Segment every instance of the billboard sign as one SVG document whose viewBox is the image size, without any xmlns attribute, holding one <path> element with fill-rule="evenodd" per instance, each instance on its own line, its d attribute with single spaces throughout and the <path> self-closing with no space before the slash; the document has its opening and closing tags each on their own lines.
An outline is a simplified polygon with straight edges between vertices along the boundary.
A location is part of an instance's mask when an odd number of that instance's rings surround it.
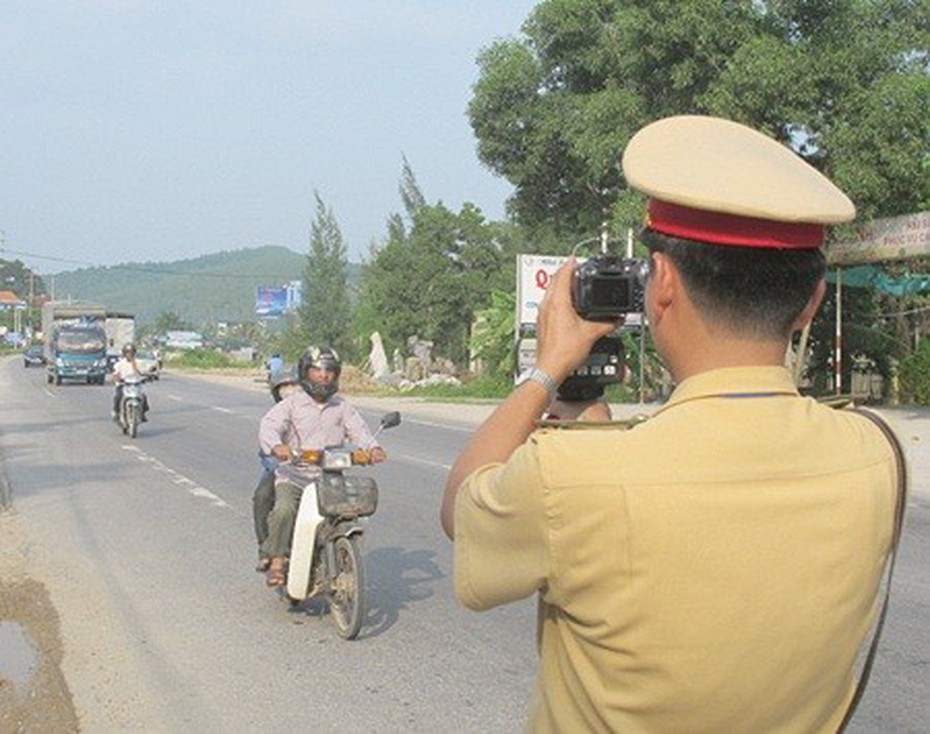
<svg viewBox="0 0 930 734">
<path fill-rule="evenodd" d="M 858 238 L 848 242 L 839 242 L 831 244 L 825 252 L 829 265 L 838 266 L 856 265 L 884 261 L 902 260 L 930 255 L 930 211 L 913 214 L 873 220 L 860 226 Z"/>
<path fill-rule="evenodd" d="M 529 326 L 535 326 L 536 322 L 538 309 L 550 281 L 557 269 L 569 259 L 565 256 L 532 255 L 522 254 L 518 255 L 517 270 L 517 322 L 520 327 Z"/>
<path fill-rule="evenodd" d="M 288 300 L 287 296 L 288 292 L 286 287 L 273 287 L 259 286 L 257 289 L 256 298 L 255 313 L 260 316 L 279 316 L 284 314 L 286 310 Z"/>
<path fill-rule="evenodd" d="M 565 256 L 533 255 L 522 254 L 517 256 L 517 329 L 518 333 L 534 330 L 539 306 L 554 274 L 569 258 Z M 643 328 L 643 314 L 628 313 L 624 321 L 623 328 L 627 330 Z M 584 262 L 585 258 L 576 258 L 579 263 Z"/>
</svg>

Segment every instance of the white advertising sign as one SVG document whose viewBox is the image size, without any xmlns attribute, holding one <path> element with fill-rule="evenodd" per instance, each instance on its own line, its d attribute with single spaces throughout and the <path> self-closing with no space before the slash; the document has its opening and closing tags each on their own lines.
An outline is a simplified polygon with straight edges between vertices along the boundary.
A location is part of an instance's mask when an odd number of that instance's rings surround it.
<svg viewBox="0 0 930 734">
<path fill-rule="evenodd" d="M 528 326 L 535 327 L 539 307 L 554 273 L 569 258 L 565 256 L 531 255 L 522 254 L 517 256 L 517 329 Z M 628 313 L 621 328 L 625 330 L 642 329 L 644 322 L 642 314 Z M 584 262 L 585 258 L 576 258 L 579 263 Z"/>
<path fill-rule="evenodd" d="M 518 326 L 535 325 L 539 306 L 551 279 L 558 268 L 569 259 L 565 256 L 527 255 L 518 255 L 517 270 L 517 314 Z"/>
<path fill-rule="evenodd" d="M 901 260 L 930 255 L 930 211 L 913 214 L 874 220 L 861 226 L 858 239 L 848 242 L 832 243 L 825 252 L 829 265 L 856 265 L 884 261 Z"/>
</svg>

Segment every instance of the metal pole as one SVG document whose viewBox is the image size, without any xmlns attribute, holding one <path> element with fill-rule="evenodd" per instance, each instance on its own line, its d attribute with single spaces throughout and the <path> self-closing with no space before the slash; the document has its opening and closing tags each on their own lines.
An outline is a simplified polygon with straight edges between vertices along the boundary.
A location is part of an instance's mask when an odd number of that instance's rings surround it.
<svg viewBox="0 0 930 734">
<path fill-rule="evenodd" d="M 793 368 L 793 378 L 795 386 L 799 386 L 806 359 L 806 353 L 812 322 L 808 322 L 802 330 Z"/>
<path fill-rule="evenodd" d="M 836 311 L 834 368 L 835 394 L 840 395 L 842 388 L 842 268 L 838 267 L 836 277 Z"/>
</svg>

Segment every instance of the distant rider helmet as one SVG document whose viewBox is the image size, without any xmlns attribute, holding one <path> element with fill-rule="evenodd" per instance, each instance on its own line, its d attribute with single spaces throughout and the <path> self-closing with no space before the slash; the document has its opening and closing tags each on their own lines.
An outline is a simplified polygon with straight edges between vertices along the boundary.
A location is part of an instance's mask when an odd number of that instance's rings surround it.
<svg viewBox="0 0 930 734">
<path fill-rule="evenodd" d="M 276 403 L 281 401 L 285 396 L 286 389 L 281 389 L 290 386 L 300 387 L 300 381 L 297 376 L 295 366 L 284 367 L 272 374 L 270 381 L 270 391 Z"/>
<path fill-rule="evenodd" d="M 132 343 L 128 343 L 123 346 L 122 351 L 122 355 L 127 358 L 130 358 L 135 355 L 136 351 L 135 347 Z"/>
<path fill-rule="evenodd" d="M 331 347 L 312 346 L 307 348 L 301 357 L 298 366 L 299 377 L 301 386 L 310 396 L 324 399 L 328 399 L 338 391 L 338 383 L 341 370 L 341 361 L 337 352 Z M 328 382 L 312 380 L 308 375 L 308 371 L 311 367 L 332 372 L 334 377 Z"/>
</svg>

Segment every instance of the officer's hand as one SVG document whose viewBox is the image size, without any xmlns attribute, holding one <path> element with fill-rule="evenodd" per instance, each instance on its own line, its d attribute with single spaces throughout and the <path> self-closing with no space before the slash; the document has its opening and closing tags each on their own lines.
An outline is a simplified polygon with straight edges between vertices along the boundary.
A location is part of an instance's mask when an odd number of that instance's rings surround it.
<svg viewBox="0 0 930 734">
<path fill-rule="evenodd" d="M 369 454 L 372 463 L 381 463 L 387 459 L 387 455 L 383 448 L 379 447 L 375 447 L 370 450 Z"/>
<path fill-rule="evenodd" d="M 537 320 L 537 353 L 536 364 L 558 382 L 563 381 L 576 367 L 584 362 L 596 340 L 613 332 L 621 322 L 589 321 L 581 318 L 575 310 L 571 299 L 571 283 L 576 261 L 572 258 L 557 270 L 549 284 L 539 309 Z"/>
</svg>

